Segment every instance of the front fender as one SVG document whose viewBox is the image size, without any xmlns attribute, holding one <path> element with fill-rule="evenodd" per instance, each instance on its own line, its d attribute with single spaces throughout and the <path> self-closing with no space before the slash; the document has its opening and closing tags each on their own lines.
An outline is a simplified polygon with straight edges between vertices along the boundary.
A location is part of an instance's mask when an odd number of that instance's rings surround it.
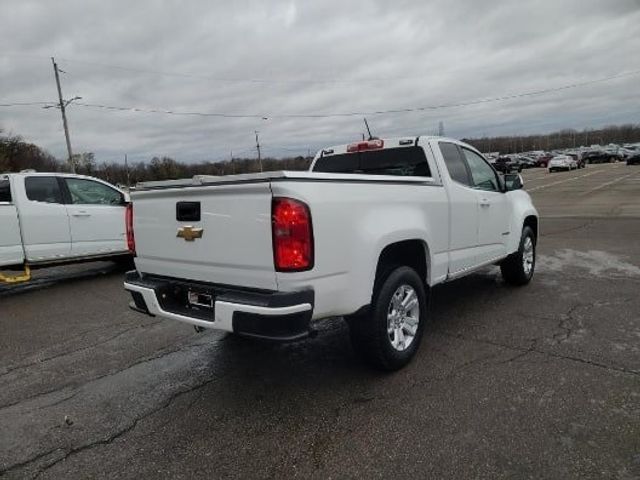
<svg viewBox="0 0 640 480">
<path fill-rule="evenodd" d="M 539 214 L 534 206 L 530 196 L 525 190 L 516 190 L 506 193 L 512 205 L 511 211 L 510 228 L 510 232 L 509 239 L 507 243 L 507 253 L 512 253 L 518 250 L 521 238 L 521 234 L 525 219 L 531 215 L 539 219 Z M 539 227 L 538 232 L 539 235 Z"/>
</svg>

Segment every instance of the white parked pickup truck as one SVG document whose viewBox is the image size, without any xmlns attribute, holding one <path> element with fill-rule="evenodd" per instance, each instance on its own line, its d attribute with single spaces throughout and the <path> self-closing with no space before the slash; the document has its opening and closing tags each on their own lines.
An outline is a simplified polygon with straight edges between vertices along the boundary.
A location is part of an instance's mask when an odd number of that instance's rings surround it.
<svg viewBox="0 0 640 480">
<path fill-rule="evenodd" d="M 317 153 L 309 172 L 273 172 L 212 178 L 196 177 L 190 185 L 151 186 L 132 193 L 136 271 L 128 272 L 124 286 L 133 296 L 132 308 L 144 313 L 252 337 L 285 340 L 301 339 L 312 332 L 312 320 L 341 315 L 347 319 L 354 348 L 375 366 L 389 370 L 398 369 L 409 361 L 419 346 L 427 318 L 427 290 L 436 284 L 455 279 L 490 264 L 499 264 L 506 282 L 517 285 L 529 283 L 534 272 L 539 217 L 518 175 L 500 176 L 477 150 L 459 141 L 438 137 L 374 139 L 325 149 Z"/>
<path fill-rule="evenodd" d="M 26 267 L 27 273 L 31 267 L 106 258 L 123 259 L 131 258 L 126 235 L 126 219 L 129 202 L 127 194 L 107 182 L 91 177 L 62 173 L 46 173 L 24 172 L 12 174 L 0 174 L 0 268 Z M 1 275 L 0 280 L 11 281 L 12 277 Z"/>
</svg>

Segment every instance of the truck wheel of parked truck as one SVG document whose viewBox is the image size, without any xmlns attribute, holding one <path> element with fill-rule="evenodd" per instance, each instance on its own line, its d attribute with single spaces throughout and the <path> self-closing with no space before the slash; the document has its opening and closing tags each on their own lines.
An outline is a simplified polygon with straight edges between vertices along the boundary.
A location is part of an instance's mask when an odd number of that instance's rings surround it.
<svg viewBox="0 0 640 480">
<path fill-rule="evenodd" d="M 409 362 L 419 347 L 427 320 L 427 299 L 424 281 L 413 268 L 406 266 L 389 265 L 377 280 L 370 309 L 367 313 L 347 318 L 350 330 L 350 336 L 354 350 L 373 366 L 385 370 L 391 371 L 399 369 Z M 416 316 L 407 315 L 411 310 L 418 311 Z"/>
<path fill-rule="evenodd" d="M 506 283 L 518 286 L 525 285 L 530 282 L 534 274 L 536 257 L 536 237 L 531 227 L 525 226 L 522 231 L 522 235 L 518 251 L 512 254 L 502 261 L 500 265 L 502 275 Z"/>
</svg>

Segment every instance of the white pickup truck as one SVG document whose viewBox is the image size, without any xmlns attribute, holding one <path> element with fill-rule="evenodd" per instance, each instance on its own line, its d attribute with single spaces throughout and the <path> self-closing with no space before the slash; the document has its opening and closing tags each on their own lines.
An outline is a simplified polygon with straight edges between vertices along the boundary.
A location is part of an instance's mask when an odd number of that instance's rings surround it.
<svg viewBox="0 0 640 480">
<path fill-rule="evenodd" d="M 374 139 L 325 149 L 317 153 L 309 172 L 271 172 L 213 178 L 197 177 L 188 185 L 155 185 L 132 193 L 136 271 L 128 272 L 124 286 L 133 296 L 131 307 L 141 312 L 193 324 L 198 328 L 212 328 L 254 337 L 283 340 L 297 340 L 312 333 L 311 321 L 338 315 L 347 319 L 354 348 L 376 367 L 393 371 L 405 365 L 417 351 L 427 319 L 427 290 L 437 284 L 454 279 L 491 264 L 500 264 L 505 281 L 518 285 L 529 283 L 534 272 L 539 217 L 518 175 L 499 176 L 477 150 L 459 141 L 438 137 Z"/>
<path fill-rule="evenodd" d="M 19 276 L 0 275 L 0 283 L 28 279 L 28 272 L 31 267 L 107 258 L 129 260 L 131 256 L 127 240 L 126 220 L 129 202 L 128 195 L 111 184 L 95 178 L 63 173 L 39 173 L 28 171 L 14 174 L 0 174 L 0 269 L 15 268 L 25 268 L 26 274 Z"/>
</svg>

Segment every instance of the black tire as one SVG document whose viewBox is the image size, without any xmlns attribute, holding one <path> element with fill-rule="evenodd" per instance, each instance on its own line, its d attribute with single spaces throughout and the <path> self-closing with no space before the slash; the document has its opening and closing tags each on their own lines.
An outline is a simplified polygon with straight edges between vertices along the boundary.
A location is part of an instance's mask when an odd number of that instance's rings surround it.
<svg viewBox="0 0 640 480">
<path fill-rule="evenodd" d="M 387 271 L 377 279 L 372 300 L 370 311 L 366 314 L 351 317 L 347 319 L 349 325 L 351 341 L 355 351 L 370 365 L 377 369 L 388 371 L 395 371 L 405 366 L 412 359 L 419 347 L 427 319 L 426 311 L 427 303 L 424 283 L 415 270 L 406 266 L 400 266 Z M 418 301 L 417 326 L 413 339 L 404 350 L 399 350 L 394 347 L 388 331 L 388 318 L 389 310 L 392 306 L 392 299 L 402 286 L 410 286 L 415 293 Z"/>
<path fill-rule="evenodd" d="M 521 239 L 518 250 L 503 260 L 500 266 L 502 275 L 505 282 L 512 285 L 520 286 L 528 284 L 531 280 L 535 271 L 536 259 L 536 237 L 531 227 L 525 226 L 522 231 Z M 526 269 L 524 260 L 525 254 L 525 246 L 528 238 L 531 242 L 532 254 L 532 258 L 529 270 Z"/>
</svg>

